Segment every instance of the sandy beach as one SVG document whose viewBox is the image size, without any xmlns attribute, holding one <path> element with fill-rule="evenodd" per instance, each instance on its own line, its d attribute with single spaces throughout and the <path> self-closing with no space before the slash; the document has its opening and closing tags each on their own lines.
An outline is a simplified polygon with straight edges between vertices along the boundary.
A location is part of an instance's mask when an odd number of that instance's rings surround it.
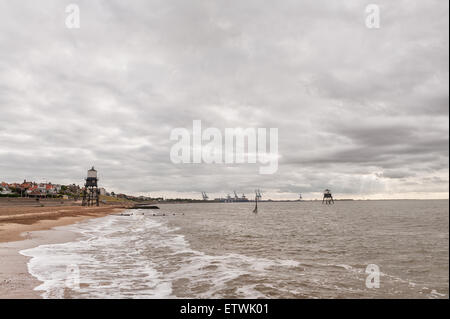
<svg viewBox="0 0 450 319">
<path fill-rule="evenodd" d="M 25 249 L 35 247 L 44 244 L 56 243 L 69 241 L 74 239 L 77 236 L 67 231 L 54 230 L 48 231 L 54 227 L 67 225 L 88 219 L 102 217 L 125 209 L 119 206 L 84 207 L 76 206 L 46 207 L 32 207 L 14 206 L 12 207 L 0 207 L 0 298 L 40 298 L 39 294 L 32 290 L 41 283 L 29 274 L 27 268 L 27 264 L 28 258 L 20 254 L 19 251 Z"/>
</svg>

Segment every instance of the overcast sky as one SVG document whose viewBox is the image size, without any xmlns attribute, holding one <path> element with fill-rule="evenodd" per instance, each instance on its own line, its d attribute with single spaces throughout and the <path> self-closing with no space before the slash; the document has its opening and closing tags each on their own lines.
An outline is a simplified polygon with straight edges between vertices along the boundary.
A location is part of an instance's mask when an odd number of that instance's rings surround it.
<svg viewBox="0 0 450 319">
<path fill-rule="evenodd" d="M 449 151 L 449 92 L 448 1 L 356 1 L 299 1 L 219 0 L 188 1 L 182 0 L 72 1 L 80 6 L 81 28 L 69 30 L 65 25 L 67 1 L 0 0 L 0 179 L 8 182 L 26 180 L 82 184 L 88 168 L 93 165 L 98 169 L 101 185 L 112 191 L 157 196 L 201 197 L 200 191 L 206 191 L 211 197 L 224 196 L 232 191 L 252 193 L 255 188 L 262 189 L 264 198 L 297 198 L 300 192 L 304 198 L 316 198 L 324 188 L 330 188 L 338 198 L 448 198 Z M 192 121 L 199 119 L 205 127 L 279 128 L 279 170 L 273 175 L 259 175 L 258 165 L 173 164 L 168 154 L 174 142 L 169 139 L 171 130 L 177 127 L 192 129 Z M 380 29 L 370 29 L 365 26 L 365 6 L 370 3 L 379 4 L 381 11 Z"/>
</svg>

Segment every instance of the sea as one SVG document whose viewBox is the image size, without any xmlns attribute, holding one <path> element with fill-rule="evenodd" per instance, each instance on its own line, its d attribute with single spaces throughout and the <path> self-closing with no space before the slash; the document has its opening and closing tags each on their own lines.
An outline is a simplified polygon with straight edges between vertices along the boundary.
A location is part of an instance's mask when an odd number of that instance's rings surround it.
<svg viewBox="0 0 450 319">
<path fill-rule="evenodd" d="M 278 202 L 259 202 L 257 214 L 253 213 L 254 203 L 217 203 L 161 204 L 159 210 L 129 210 L 124 213 L 130 216 L 112 215 L 57 228 L 78 234 L 76 240 L 64 243 L 44 245 L 20 251 L 24 255 L 29 257 L 28 272 L 42 283 L 35 288 L 44 298 L 449 298 L 449 200 L 401 200 L 367 201 L 336 201 L 334 205 L 325 205 L 318 201 Z"/>
</svg>

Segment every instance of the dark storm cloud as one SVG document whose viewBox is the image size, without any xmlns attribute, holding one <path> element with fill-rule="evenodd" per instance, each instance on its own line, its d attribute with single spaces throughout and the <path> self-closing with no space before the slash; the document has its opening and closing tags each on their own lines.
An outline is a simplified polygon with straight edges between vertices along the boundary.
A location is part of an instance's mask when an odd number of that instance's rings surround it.
<svg viewBox="0 0 450 319">
<path fill-rule="evenodd" d="M 381 29 L 367 29 L 364 24 L 366 1 L 286 1 L 265 3 L 258 1 L 76 1 L 81 10 L 81 29 L 65 29 L 65 2 L 48 0 L 40 1 L 20 0 L 0 3 L 0 179 L 11 181 L 26 178 L 45 179 L 54 182 L 81 182 L 87 168 L 93 164 L 98 167 L 103 185 L 110 189 L 135 193 L 196 195 L 203 190 L 219 196 L 236 189 L 242 192 L 251 192 L 258 187 L 264 189 L 266 196 L 292 198 L 299 191 L 313 197 L 326 186 L 344 195 L 369 197 L 410 193 L 417 197 L 447 196 L 448 164 L 448 3 L 444 1 L 377 1 L 381 9 Z M 204 127 L 279 127 L 279 169 L 275 175 L 259 175 L 256 165 L 235 165 L 173 164 L 169 159 L 171 130 L 176 127 L 191 128 L 193 119 L 201 119 Z"/>
</svg>

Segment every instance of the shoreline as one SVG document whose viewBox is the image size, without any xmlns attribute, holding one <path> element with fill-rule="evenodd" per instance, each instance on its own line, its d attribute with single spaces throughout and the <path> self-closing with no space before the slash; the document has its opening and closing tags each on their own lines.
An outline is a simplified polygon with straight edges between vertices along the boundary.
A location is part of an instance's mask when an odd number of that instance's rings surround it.
<svg viewBox="0 0 450 319">
<path fill-rule="evenodd" d="M 66 230 L 55 229 L 55 227 L 70 225 L 93 218 L 103 217 L 126 209 L 125 207 L 119 206 L 82 207 L 78 206 L 70 207 L 66 206 L 62 207 L 43 207 L 33 208 L 16 206 L 5 209 L 0 207 L 0 299 L 37 299 L 41 298 L 40 293 L 33 289 L 42 283 L 28 272 L 27 264 L 30 258 L 19 253 L 22 250 L 31 248 L 46 244 L 62 243 L 75 240 L 79 235 Z"/>
</svg>

